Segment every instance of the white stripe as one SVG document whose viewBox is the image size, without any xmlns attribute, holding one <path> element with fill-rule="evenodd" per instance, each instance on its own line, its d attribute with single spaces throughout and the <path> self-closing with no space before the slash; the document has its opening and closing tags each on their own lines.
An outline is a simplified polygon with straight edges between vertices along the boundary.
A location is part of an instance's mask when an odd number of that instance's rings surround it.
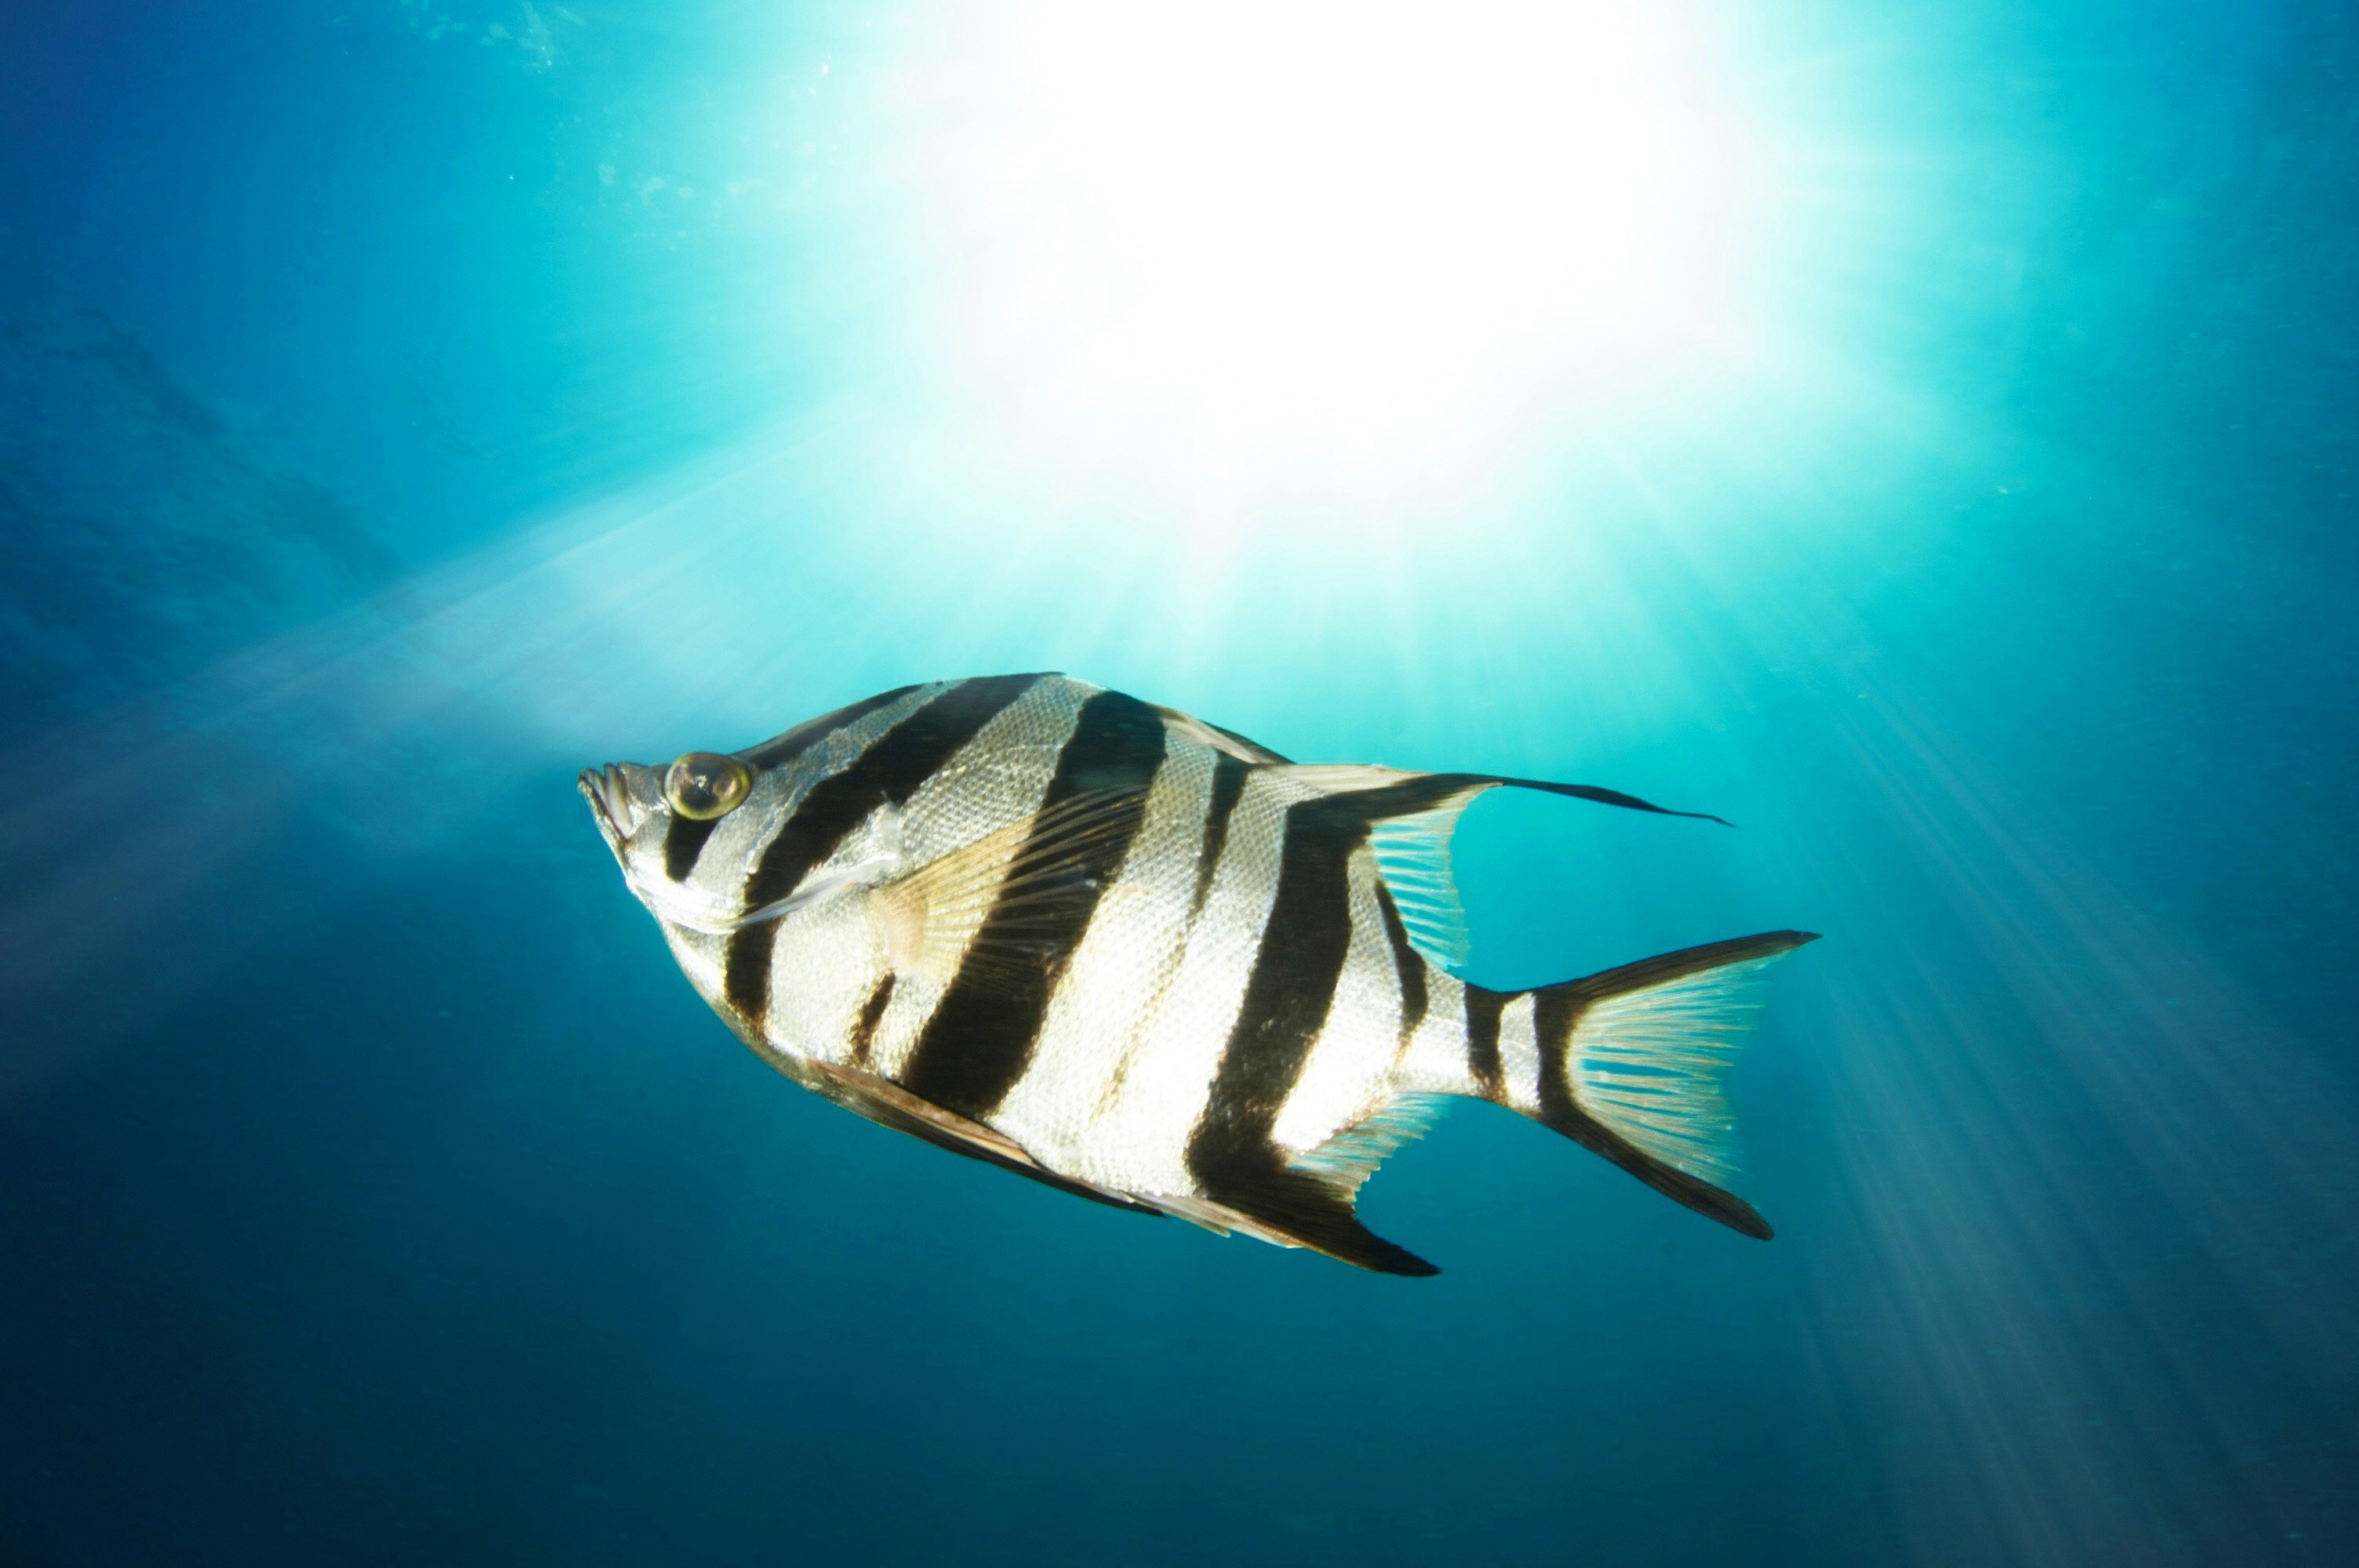
<svg viewBox="0 0 2359 1568">
<path fill-rule="evenodd" d="M 722 961 L 726 937 L 659 922 L 659 926 L 679 965 L 696 989 L 709 1000 L 720 995 L 722 985 Z"/>
<path fill-rule="evenodd" d="M 1469 1065 L 1463 983 L 1434 966 L 1427 965 L 1428 1009 L 1401 1060 L 1396 1079 L 1400 1093 L 1473 1095 L 1478 1092 Z"/>
<path fill-rule="evenodd" d="M 1527 991 L 1508 1001 L 1500 1018 L 1499 1046 L 1503 1084 L 1508 1101 L 1513 1108 L 1529 1114 L 1538 1110 L 1540 1061 L 1535 1029 L 1536 995 Z"/>
<path fill-rule="evenodd" d="M 779 919 L 771 955 L 770 989 L 763 1023 L 767 1042 L 781 1052 L 837 1064 L 846 1059 L 850 1032 L 882 971 L 862 897 L 843 897 L 811 905 Z"/>
</svg>

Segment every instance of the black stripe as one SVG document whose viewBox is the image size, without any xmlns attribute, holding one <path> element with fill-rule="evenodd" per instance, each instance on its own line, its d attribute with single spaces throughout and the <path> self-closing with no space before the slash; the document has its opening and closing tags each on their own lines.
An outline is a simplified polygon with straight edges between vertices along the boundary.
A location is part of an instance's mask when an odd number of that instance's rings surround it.
<svg viewBox="0 0 2359 1568">
<path fill-rule="evenodd" d="M 1003 895 L 984 919 L 900 1076 L 904 1087 L 936 1105 L 979 1119 L 996 1108 L 1022 1076 L 1030 1060 L 1052 994 L 1094 911 L 1103 885 L 1119 871 L 1144 817 L 1143 811 L 1128 814 L 1079 848 L 1072 858 L 1071 894 L 1044 905 L 1029 898 L 1017 909 Z M 1118 692 L 1101 692 L 1083 703 L 1073 736 L 1063 749 L 1042 804 L 1041 817 L 1051 816 L 1051 808 L 1082 795 L 1145 794 L 1166 755 L 1167 732 L 1157 709 Z M 1037 828 L 1017 860 L 1036 859 L 1045 850 Z M 1026 962 L 999 961 L 1018 942 L 1027 952 Z M 993 962 L 976 962 L 978 952 L 993 954 Z"/>
<path fill-rule="evenodd" d="M 1401 998 L 1401 1017 L 1396 1055 L 1404 1053 L 1430 1007 L 1424 960 L 1410 942 L 1389 889 L 1379 876 L 1375 883 L 1375 892 L 1396 968 Z"/>
<path fill-rule="evenodd" d="M 736 755 L 759 773 L 788 763 L 836 732 L 919 688 L 912 684 L 875 695 L 798 725 L 782 734 Z M 673 816 L 667 828 L 665 849 L 666 873 L 676 882 L 687 881 L 721 818 L 694 819 Z"/>
<path fill-rule="evenodd" d="M 736 754 L 758 773 L 788 762 L 843 728 L 919 689 L 911 685 L 880 693 L 796 726 L 777 737 Z M 676 882 L 687 882 L 705 845 L 719 824 L 720 818 L 692 819 L 674 815 L 666 827 L 665 860 L 667 875 Z"/>
<path fill-rule="evenodd" d="M 1502 1011 L 1510 995 L 1467 983 L 1464 989 L 1464 1013 L 1469 1068 L 1478 1091 L 1485 1098 L 1504 1103 L 1504 1079 L 1499 1041 Z"/>
<path fill-rule="evenodd" d="M 1397 1274 L 1432 1274 L 1432 1265 L 1366 1229 L 1356 1218 L 1349 1196 L 1316 1175 L 1288 1166 L 1274 1140 L 1275 1123 L 1326 1022 L 1348 953 L 1351 931 L 1348 875 L 1351 855 L 1366 840 L 1372 818 L 1363 795 L 1301 801 L 1288 810 L 1276 892 L 1239 1011 L 1187 1152 L 1187 1164 L 1204 1195 L 1286 1235 L 1360 1266 Z"/>
<path fill-rule="evenodd" d="M 1287 812 L 1276 891 L 1235 1024 L 1226 1044 L 1201 1120 L 1190 1141 L 1188 1162 L 1215 1196 L 1219 1176 L 1240 1161 L 1259 1164 L 1269 1152 L 1271 1130 L 1307 1059 L 1310 1047 L 1325 1022 L 1347 954 L 1351 929 L 1347 879 L 1349 856 L 1367 837 L 1368 820 L 1349 795 L 1300 801 Z"/>
<path fill-rule="evenodd" d="M 855 1024 L 851 1039 L 850 1065 L 866 1070 L 870 1064 L 875 1033 L 894 990 L 897 976 L 889 968 L 869 996 Z"/>
<path fill-rule="evenodd" d="M 664 850 L 666 873 L 674 882 L 685 882 L 692 871 L 703 848 L 721 821 L 720 817 L 700 819 L 686 817 L 673 812 L 667 826 Z"/>
<path fill-rule="evenodd" d="M 880 693 L 799 724 L 782 734 L 737 754 L 758 772 L 788 762 L 836 731 L 919 689 L 911 684 Z"/>
<path fill-rule="evenodd" d="M 1232 816 L 1251 769 L 1247 763 L 1226 753 L 1217 753 L 1212 783 L 1209 808 L 1190 911 L 1190 921 L 1204 904 L 1219 860 L 1224 849 Z"/>
<path fill-rule="evenodd" d="M 945 690 L 895 726 L 844 769 L 817 783 L 767 845 L 743 890 L 743 907 L 753 910 L 785 897 L 833 852 L 843 838 L 883 804 L 902 805 L 985 725 L 1042 678 L 1036 675 L 971 678 Z M 730 936 L 723 958 L 723 994 L 750 1029 L 759 1032 L 766 1012 L 774 921 L 743 926 Z"/>
<path fill-rule="evenodd" d="M 1579 1107 L 1571 1087 L 1569 1053 L 1571 1039 L 1581 1016 L 1595 999 L 1593 994 L 1582 993 L 1576 983 L 1543 988 L 1535 992 L 1534 1024 L 1536 1047 L 1539 1061 L 1538 1094 L 1540 1120 L 1563 1131 L 1577 1122 L 1590 1120 Z"/>
</svg>

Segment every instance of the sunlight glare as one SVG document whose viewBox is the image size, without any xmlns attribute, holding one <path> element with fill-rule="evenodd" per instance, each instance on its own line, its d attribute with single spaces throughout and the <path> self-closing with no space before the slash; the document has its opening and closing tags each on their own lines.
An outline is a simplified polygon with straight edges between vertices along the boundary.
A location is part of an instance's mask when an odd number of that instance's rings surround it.
<svg viewBox="0 0 2359 1568">
<path fill-rule="evenodd" d="M 990 40 L 964 39 L 929 94 L 941 109 L 917 167 L 944 284 L 934 332 L 953 392 L 1065 454 L 1144 443 L 1187 462 L 1382 470 L 1466 459 L 1518 426 L 1690 383 L 1744 348 L 1748 263 L 1757 246 L 1765 156 L 1680 8 L 1578 4 L 1415 7 L 1332 3 L 1140 8 L 1045 0 L 1007 14 Z"/>
</svg>

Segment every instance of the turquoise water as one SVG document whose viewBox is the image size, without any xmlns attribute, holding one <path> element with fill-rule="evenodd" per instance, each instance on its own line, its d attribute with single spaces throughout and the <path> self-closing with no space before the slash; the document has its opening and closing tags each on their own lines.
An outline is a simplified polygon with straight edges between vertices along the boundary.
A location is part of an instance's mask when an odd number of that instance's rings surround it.
<svg viewBox="0 0 2359 1568">
<path fill-rule="evenodd" d="M 0 1555 L 13 1562 L 2341 1563 L 2359 1555 L 2359 1075 L 2352 1053 L 2354 490 L 2359 27 L 2327 5 L 1504 7 L 1460 21 L 1375 10 L 1142 12 L 348 2 L 326 5 L 18 5 L 0 49 L 0 676 L 9 767 L 0 844 Z M 1465 1104 L 1370 1183 L 1363 1215 L 1445 1272 L 1405 1281 L 1083 1204 L 862 1123 L 769 1074 L 702 1007 L 617 879 L 571 784 L 583 764 L 735 747 L 903 681 L 1051 667 L 1190 711 L 1299 758 L 1573 779 L 1729 817 L 1738 831 L 1537 797 L 1478 801 L 1458 844 L 1478 981 L 1528 987 L 1720 936 L 1799 926 L 1828 937 L 1786 963 L 1734 1087 L 1767 1246 L 1712 1227 L 1507 1111 Z"/>
</svg>

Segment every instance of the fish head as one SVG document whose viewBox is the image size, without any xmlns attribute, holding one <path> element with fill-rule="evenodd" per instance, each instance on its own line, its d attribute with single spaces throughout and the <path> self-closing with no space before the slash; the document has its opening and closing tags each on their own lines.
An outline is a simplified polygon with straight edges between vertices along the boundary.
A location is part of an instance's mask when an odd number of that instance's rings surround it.
<svg viewBox="0 0 2359 1568">
<path fill-rule="evenodd" d="M 627 877 L 650 852 L 658 855 L 671 818 L 670 806 L 664 795 L 662 768 L 622 761 L 581 772 L 576 786 L 589 804 L 599 832 Z"/>
<path fill-rule="evenodd" d="M 745 759 L 723 753 L 690 752 L 664 767 L 623 762 L 582 771 L 577 781 L 601 834 L 634 892 L 665 923 L 709 932 L 726 928 L 741 913 L 718 891 L 691 886 L 687 877 L 704 841 L 754 794 L 758 775 Z"/>
</svg>

